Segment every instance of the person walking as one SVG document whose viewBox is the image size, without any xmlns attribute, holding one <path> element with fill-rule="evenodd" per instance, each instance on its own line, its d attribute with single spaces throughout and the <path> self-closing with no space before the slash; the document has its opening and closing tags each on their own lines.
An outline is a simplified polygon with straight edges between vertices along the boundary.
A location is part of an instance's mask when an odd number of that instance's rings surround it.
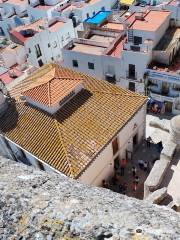
<svg viewBox="0 0 180 240">
<path fill-rule="evenodd" d="M 126 163 L 126 159 L 121 159 L 120 162 L 120 172 L 121 176 L 124 176 L 125 169 Z"/>
<path fill-rule="evenodd" d="M 144 171 L 147 172 L 148 168 L 148 162 L 146 160 L 144 163 Z"/>
<path fill-rule="evenodd" d="M 147 147 L 150 148 L 151 146 L 151 144 L 152 140 L 150 136 L 146 139 Z"/>
<path fill-rule="evenodd" d="M 136 191 L 137 189 L 137 185 L 135 181 L 133 181 L 132 188 L 133 191 Z"/>
<path fill-rule="evenodd" d="M 139 176 L 136 175 L 135 178 L 135 182 L 138 186 L 139 183 L 139 179 L 140 181 Z"/>
<path fill-rule="evenodd" d="M 143 169 L 144 165 L 144 161 L 142 160 L 138 160 L 139 168 L 142 169 Z"/>
<path fill-rule="evenodd" d="M 137 170 L 135 166 L 133 166 L 132 169 L 132 174 L 134 178 L 136 175 Z"/>
</svg>

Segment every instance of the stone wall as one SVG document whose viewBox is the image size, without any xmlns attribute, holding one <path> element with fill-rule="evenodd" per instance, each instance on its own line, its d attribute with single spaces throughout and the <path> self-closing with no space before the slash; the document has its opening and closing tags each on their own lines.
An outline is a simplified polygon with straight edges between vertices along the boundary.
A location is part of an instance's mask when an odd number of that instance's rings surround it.
<svg viewBox="0 0 180 240">
<path fill-rule="evenodd" d="M 43 172 L 31 167 L 5 159 L 0 158 L 0 239 L 4 240 L 11 239 L 31 239 L 35 240 L 70 239 L 81 239 L 88 240 L 95 239 L 99 240 L 108 239 L 114 240 L 149 239 L 179 239 L 180 233 L 180 214 L 168 208 L 149 204 L 145 202 L 127 197 L 102 188 L 95 188 L 84 185 L 59 174 L 47 172 Z"/>
</svg>

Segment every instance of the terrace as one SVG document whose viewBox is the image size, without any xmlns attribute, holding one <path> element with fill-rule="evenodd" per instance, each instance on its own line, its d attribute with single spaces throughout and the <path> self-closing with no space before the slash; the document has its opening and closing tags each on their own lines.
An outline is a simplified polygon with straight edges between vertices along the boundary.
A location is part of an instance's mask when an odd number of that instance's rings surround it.
<svg viewBox="0 0 180 240">
<path fill-rule="evenodd" d="M 171 50 L 174 46 L 176 46 L 179 41 L 180 37 L 180 28 L 169 28 L 166 32 L 165 34 L 160 41 L 154 50 L 157 51 L 167 51 L 167 52 Z"/>
<path fill-rule="evenodd" d="M 55 32 L 60 28 L 63 26 L 64 26 L 64 22 L 62 21 L 56 21 L 54 22 L 48 26 L 49 31 L 51 32 Z"/>
<path fill-rule="evenodd" d="M 131 18 L 135 20 L 133 21 L 129 28 L 132 29 L 146 31 L 154 32 L 158 30 L 165 21 L 169 18 L 171 13 L 168 11 L 160 11 L 150 10 L 150 11 L 146 13 L 142 13 L 141 16 L 137 17 L 136 18 L 137 14 L 131 15 L 131 17 L 126 20 L 129 21 L 130 19 Z"/>
<path fill-rule="evenodd" d="M 91 54 L 98 55 L 102 55 L 106 48 L 106 47 L 96 45 L 92 45 L 87 43 L 88 44 L 84 43 L 74 43 L 74 45 L 71 50 L 74 51 L 86 53 Z"/>
<path fill-rule="evenodd" d="M 124 25 L 121 23 L 112 22 L 109 22 L 105 23 L 103 26 L 102 24 L 102 28 L 114 30 L 121 31 L 125 30 L 124 29 Z"/>
<path fill-rule="evenodd" d="M 94 34 L 92 35 L 87 39 L 98 42 L 102 43 L 100 42 L 104 43 L 109 44 L 114 41 L 115 37 L 111 36 L 107 36 L 103 35 Z"/>
</svg>

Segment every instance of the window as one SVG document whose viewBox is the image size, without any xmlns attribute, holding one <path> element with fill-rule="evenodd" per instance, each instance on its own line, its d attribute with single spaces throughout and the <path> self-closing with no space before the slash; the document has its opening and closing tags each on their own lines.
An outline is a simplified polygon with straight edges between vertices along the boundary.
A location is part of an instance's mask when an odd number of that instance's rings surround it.
<svg viewBox="0 0 180 240">
<path fill-rule="evenodd" d="M 74 67 L 78 67 L 78 61 L 76 60 L 72 60 L 73 66 Z"/>
<path fill-rule="evenodd" d="M 38 59 L 41 55 L 42 56 L 41 50 L 39 44 L 37 44 L 36 46 L 35 44 L 36 54 L 36 55 Z"/>
<path fill-rule="evenodd" d="M 87 18 L 89 18 L 89 13 L 87 13 Z"/>
<path fill-rule="evenodd" d="M 135 92 L 135 83 L 133 82 L 129 82 L 129 90 Z"/>
<path fill-rule="evenodd" d="M 88 62 L 88 68 L 90 69 L 94 69 L 94 63 Z"/>
<path fill-rule="evenodd" d="M 118 140 L 117 137 L 112 141 L 113 155 L 114 155 L 118 152 L 119 148 L 118 144 Z"/>
<path fill-rule="evenodd" d="M 29 53 L 31 53 L 31 49 L 29 47 Z"/>
<path fill-rule="evenodd" d="M 54 59 L 52 56 L 51 58 L 52 62 Z"/>
<path fill-rule="evenodd" d="M 39 67 L 43 66 L 43 62 L 40 58 L 40 60 L 38 60 Z"/>
<path fill-rule="evenodd" d="M 48 48 L 50 48 L 50 43 L 48 43 Z"/>
<path fill-rule="evenodd" d="M 142 37 L 134 36 L 134 45 L 137 45 L 142 44 Z"/>
</svg>

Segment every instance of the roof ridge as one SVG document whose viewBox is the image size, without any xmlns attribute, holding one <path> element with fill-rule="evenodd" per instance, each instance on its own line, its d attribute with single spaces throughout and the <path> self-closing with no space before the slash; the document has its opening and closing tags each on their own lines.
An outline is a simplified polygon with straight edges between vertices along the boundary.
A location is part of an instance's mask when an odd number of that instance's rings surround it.
<svg viewBox="0 0 180 240">
<path fill-rule="evenodd" d="M 48 90 L 47 88 L 48 92 L 48 104 L 50 108 L 51 105 L 51 101 L 50 88 L 50 80 L 48 83 Z"/>
<path fill-rule="evenodd" d="M 101 93 L 106 94 L 119 95 L 123 96 L 121 95 L 125 96 L 136 97 L 142 97 L 146 98 L 147 97 L 142 95 L 135 93 L 137 94 L 130 94 L 132 93 L 127 94 L 129 93 L 117 92 L 108 91 L 98 90 L 94 90 L 93 88 L 93 92 Z"/>
<path fill-rule="evenodd" d="M 64 151 L 66 159 L 67 160 L 70 171 L 71 176 L 73 176 L 73 172 L 71 164 L 70 160 L 69 162 L 68 154 L 64 145 L 63 141 L 62 132 L 57 120 L 55 118 L 54 120 L 55 126 L 57 130 L 59 137 L 59 138 L 61 142 L 62 147 Z"/>
</svg>

